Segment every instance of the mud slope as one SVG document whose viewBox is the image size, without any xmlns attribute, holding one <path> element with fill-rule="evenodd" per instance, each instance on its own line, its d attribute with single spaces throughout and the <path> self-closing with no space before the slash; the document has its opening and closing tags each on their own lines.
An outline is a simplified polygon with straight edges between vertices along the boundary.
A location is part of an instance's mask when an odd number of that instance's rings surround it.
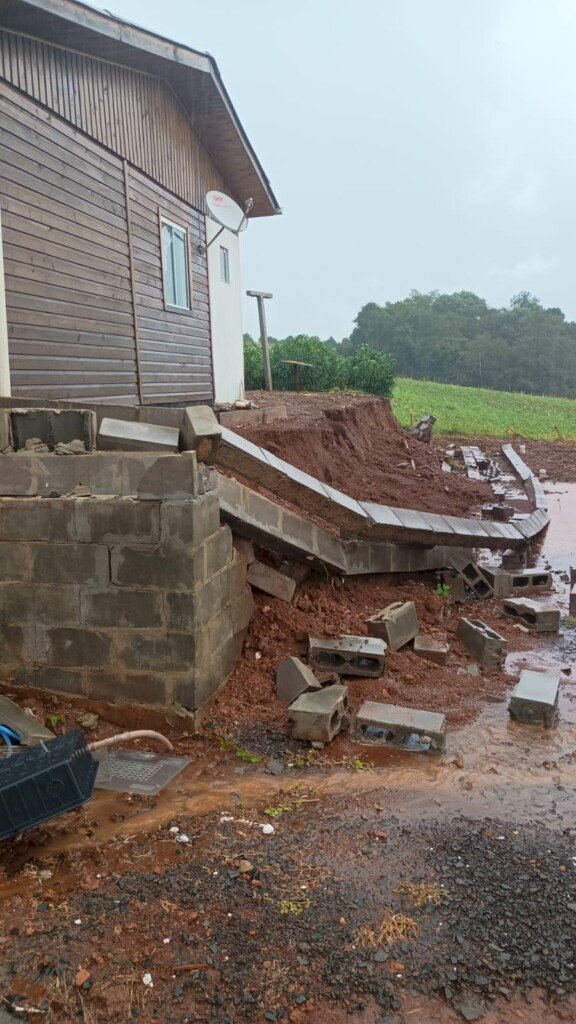
<svg viewBox="0 0 576 1024">
<path fill-rule="evenodd" d="M 386 399 L 343 395 L 274 394 L 274 404 L 286 402 L 289 418 L 272 423 L 235 429 L 244 436 L 320 479 L 356 498 L 431 511 L 464 515 L 491 497 L 491 491 L 487 486 L 471 482 L 457 473 L 444 473 L 441 469 L 441 454 L 436 447 L 411 439 L 399 426 Z M 271 401 L 259 392 L 250 396 L 260 408 Z"/>
</svg>

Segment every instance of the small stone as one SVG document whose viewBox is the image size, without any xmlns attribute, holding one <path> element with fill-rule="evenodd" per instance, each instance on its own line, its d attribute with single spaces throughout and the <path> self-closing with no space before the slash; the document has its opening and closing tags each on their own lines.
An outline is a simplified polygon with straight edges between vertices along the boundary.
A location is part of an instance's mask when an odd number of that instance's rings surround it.
<svg viewBox="0 0 576 1024">
<path fill-rule="evenodd" d="M 277 775 L 283 772 L 284 767 L 281 761 L 275 760 L 271 760 L 266 764 L 266 769 L 269 773 L 273 775 Z"/>
<path fill-rule="evenodd" d="M 95 730 L 97 728 L 99 721 L 99 715 L 90 712 L 86 712 L 77 716 L 77 723 L 84 729 L 91 731 Z"/>
<path fill-rule="evenodd" d="M 84 968 L 80 968 L 77 972 L 75 976 L 75 982 L 76 986 L 81 987 L 87 982 L 88 982 L 91 976 L 89 971 Z"/>
<path fill-rule="evenodd" d="M 238 869 L 242 874 L 247 873 L 253 871 L 253 866 L 250 861 L 245 859 L 241 859 L 238 863 Z"/>
</svg>

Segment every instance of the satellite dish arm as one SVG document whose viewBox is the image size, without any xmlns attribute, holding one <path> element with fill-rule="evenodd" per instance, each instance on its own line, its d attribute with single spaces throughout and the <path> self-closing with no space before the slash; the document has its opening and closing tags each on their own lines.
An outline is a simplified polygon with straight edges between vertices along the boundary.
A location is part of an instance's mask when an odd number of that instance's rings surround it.
<svg viewBox="0 0 576 1024">
<path fill-rule="evenodd" d="M 253 199 L 249 198 L 245 203 L 244 208 L 244 214 L 241 222 L 236 231 L 234 231 L 230 228 L 226 229 L 231 231 L 236 236 L 247 226 L 248 216 L 253 206 Z M 199 244 L 197 247 L 197 251 L 199 255 L 204 254 L 223 232 L 226 228 L 223 224 L 219 230 L 206 245 Z"/>
</svg>

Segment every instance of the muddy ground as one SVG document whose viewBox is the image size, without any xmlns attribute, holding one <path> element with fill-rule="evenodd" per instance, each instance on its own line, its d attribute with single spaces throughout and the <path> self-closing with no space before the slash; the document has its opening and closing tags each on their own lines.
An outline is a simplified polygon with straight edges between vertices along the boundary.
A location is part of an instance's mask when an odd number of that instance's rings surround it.
<svg viewBox="0 0 576 1024">
<path fill-rule="evenodd" d="M 165 1024 L 289 1021 L 293 1024 L 450 1024 L 469 1019 L 491 1024 L 576 1022 L 576 670 L 576 631 L 564 624 L 559 636 L 538 639 L 503 617 L 499 601 L 469 601 L 463 607 L 436 593 L 437 580 L 430 576 L 331 580 L 314 575 L 299 585 L 291 606 L 259 594 L 241 662 L 205 718 L 205 735 L 192 737 L 164 728 L 191 763 L 159 796 L 147 798 L 98 790 L 86 806 L 3 844 L 0 853 L 0 1021 Z M 288 738 L 286 709 L 274 699 L 274 672 L 284 656 L 304 653 L 308 633 L 365 632 L 364 618 L 398 598 L 416 601 L 422 631 L 447 639 L 451 648 L 447 667 L 431 666 L 406 649 L 390 653 L 381 680 L 346 679 L 353 708 L 367 697 L 447 713 L 449 746 L 445 755 L 422 755 L 352 743 L 346 735 L 316 753 Z M 559 723 L 552 729 L 519 725 L 508 718 L 505 699 L 522 666 L 558 669 L 562 679 Z M 554 570 L 554 601 L 567 613 L 565 572 L 571 556 L 576 491 L 561 483 L 549 486 L 553 523 L 531 559 Z M 454 636 L 461 613 L 481 618 L 508 638 L 508 656 L 503 672 L 461 675 L 472 662 Z M 83 723 L 81 705 L 12 688 L 12 693 L 58 733 Z M 117 731 L 103 710 L 90 739 Z"/>
</svg>

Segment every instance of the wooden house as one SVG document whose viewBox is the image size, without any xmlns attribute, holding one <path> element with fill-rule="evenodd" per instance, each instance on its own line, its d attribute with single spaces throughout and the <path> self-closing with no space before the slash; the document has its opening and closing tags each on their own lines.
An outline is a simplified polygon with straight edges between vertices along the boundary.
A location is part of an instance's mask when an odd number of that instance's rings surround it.
<svg viewBox="0 0 576 1024">
<path fill-rule="evenodd" d="M 0 198 L 11 393 L 14 397 L 166 404 L 228 402 L 240 397 L 243 374 L 240 278 L 238 237 L 225 231 L 207 248 L 218 227 L 206 215 L 205 192 L 220 189 L 242 205 L 252 198 L 251 218 L 280 213 L 274 194 L 233 107 L 213 58 L 72 0 L 0 0 Z"/>
</svg>

